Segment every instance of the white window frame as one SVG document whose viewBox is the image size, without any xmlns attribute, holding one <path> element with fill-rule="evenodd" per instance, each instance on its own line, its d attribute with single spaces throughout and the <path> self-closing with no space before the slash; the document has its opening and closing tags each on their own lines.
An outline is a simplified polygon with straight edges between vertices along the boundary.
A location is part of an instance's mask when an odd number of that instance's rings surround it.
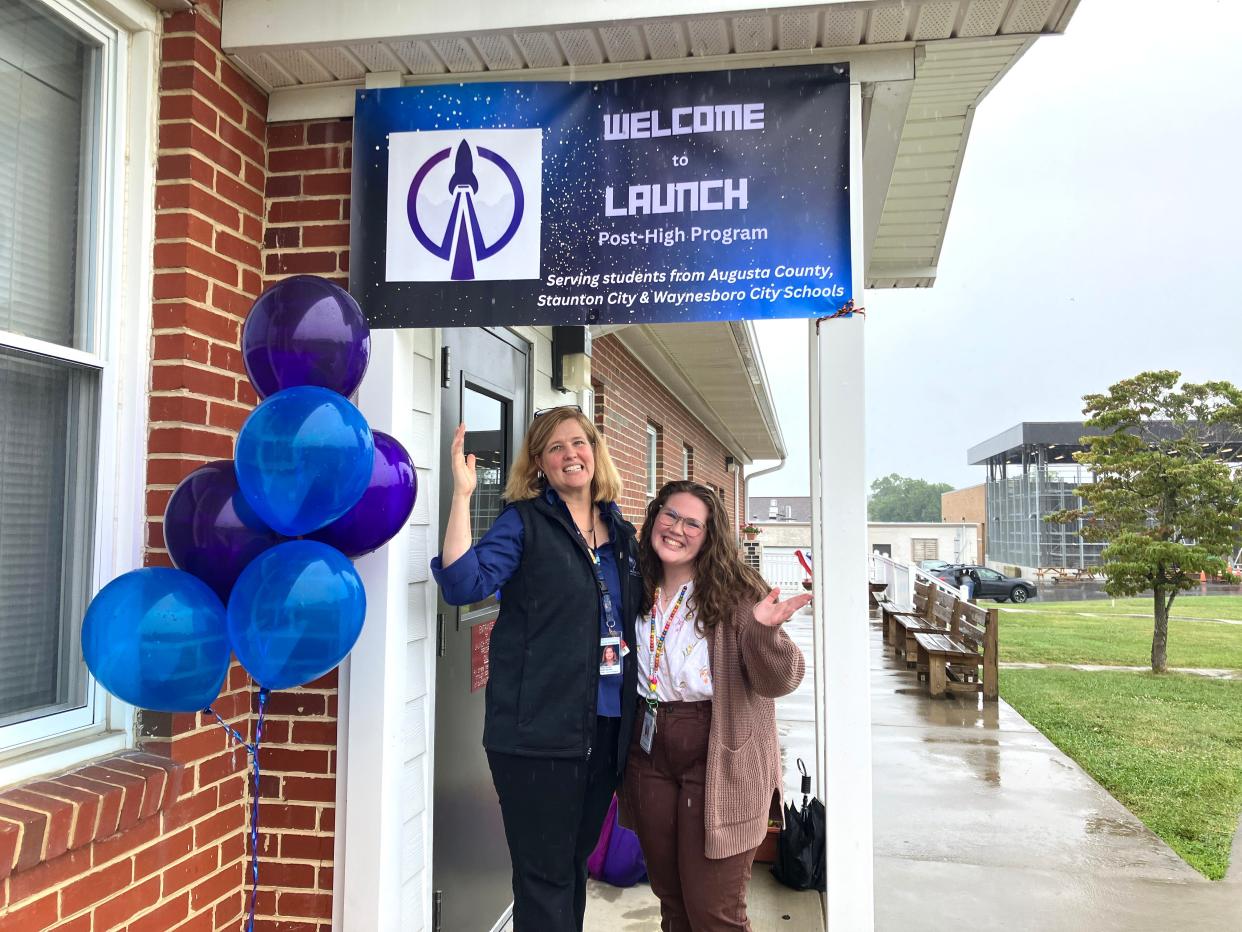
<svg viewBox="0 0 1242 932">
<path fill-rule="evenodd" d="M 691 480 L 691 468 L 692 448 L 686 444 L 682 444 L 682 464 L 683 480 Z"/>
<path fill-rule="evenodd" d="M 88 349 L 72 349 L 0 329 L 0 346 L 95 370 L 99 375 L 94 524 L 87 593 L 93 594 L 114 577 L 142 565 L 145 518 L 145 455 L 155 181 L 157 62 L 160 21 L 157 11 L 137 0 L 33 0 L 99 45 L 100 62 L 95 133 L 93 228 L 92 248 L 81 278 L 87 284 L 80 297 Z M 83 707 L 0 728 L 0 786 L 67 768 L 88 759 L 133 745 L 134 708 L 108 695 L 89 675 Z"/>
<path fill-rule="evenodd" d="M 660 429 L 656 425 L 649 423 L 646 425 L 647 445 L 646 469 L 647 473 L 647 493 L 649 498 L 654 498 L 658 491 L 658 449 Z"/>
</svg>

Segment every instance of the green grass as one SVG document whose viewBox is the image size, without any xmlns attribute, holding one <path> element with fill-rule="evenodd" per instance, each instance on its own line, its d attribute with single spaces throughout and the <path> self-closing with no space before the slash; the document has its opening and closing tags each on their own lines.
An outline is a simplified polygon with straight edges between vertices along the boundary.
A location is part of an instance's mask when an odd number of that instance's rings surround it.
<svg viewBox="0 0 1242 932">
<path fill-rule="evenodd" d="M 1150 600 L 1118 599 L 1114 607 L 1109 600 L 1055 603 L 1029 603 L 1020 610 L 1000 606 L 999 644 L 1001 662 L 1077 663 L 1144 666 L 1149 664 L 1153 626 Z M 1169 626 L 1168 663 L 1171 667 L 1242 669 L 1242 625 L 1184 620 L 1188 617 L 1242 618 L 1242 597 L 1208 596 L 1175 601 Z M 1128 617 L 1133 612 L 1146 612 L 1146 617 Z"/>
<path fill-rule="evenodd" d="M 1228 866 L 1231 843 L 1242 808 L 1242 681 L 1219 681 L 1191 675 L 1008 669 L 1001 671 L 1001 696 L 1090 774 L 1192 866 L 1210 879 L 1222 879 Z"/>
<path fill-rule="evenodd" d="M 1043 612 L 1059 614 L 1070 614 L 1081 612 L 1112 614 L 1141 613 L 1150 617 L 1153 607 L 1153 599 L 1149 597 L 1112 599 L 1106 598 L 1082 601 L 1049 602 L 1038 599 L 1025 604 L 1025 608 L 1035 608 Z M 1179 595 L 1174 602 L 1172 613 L 1174 618 L 1195 619 L 1223 619 L 1242 620 L 1242 595 L 1187 596 Z"/>
</svg>

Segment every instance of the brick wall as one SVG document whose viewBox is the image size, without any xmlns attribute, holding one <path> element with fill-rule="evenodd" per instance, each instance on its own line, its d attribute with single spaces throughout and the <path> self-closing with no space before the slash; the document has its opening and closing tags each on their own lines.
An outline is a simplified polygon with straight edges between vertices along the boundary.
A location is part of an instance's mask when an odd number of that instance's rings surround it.
<svg viewBox="0 0 1242 932">
<path fill-rule="evenodd" d="M 657 488 L 669 481 L 682 478 L 683 445 L 693 449 L 691 479 L 722 490 L 731 526 L 736 526 L 734 495 L 736 478 L 725 467 L 726 450 L 665 387 L 654 379 L 614 336 L 606 336 L 593 342 L 592 377 L 596 393 L 596 422 L 602 427 L 612 456 L 623 478 L 625 493 L 619 504 L 628 519 L 640 525 L 647 503 L 647 424 L 655 425 L 659 430 Z"/>
<path fill-rule="evenodd" d="M 331 928 L 336 785 L 337 675 L 335 671 L 306 687 L 272 695 L 262 757 L 263 773 L 261 789 L 262 864 L 256 928 L 273 932 L 326 932 Z M 265 225 L 262 259 L 265 286 L 293 274 L 315 274 L 348 285 L 349 204 L 352 120 L 329 120 L 269 125 L 266 134 Z"/>
</svg>

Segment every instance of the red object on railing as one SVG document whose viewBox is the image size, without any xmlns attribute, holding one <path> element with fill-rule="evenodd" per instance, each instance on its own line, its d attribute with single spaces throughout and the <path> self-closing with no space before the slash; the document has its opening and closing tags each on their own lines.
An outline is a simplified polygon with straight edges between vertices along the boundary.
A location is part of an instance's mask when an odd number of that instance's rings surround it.
<svg viewBox="0 0 1242 932">
<path fill-rule="evenodd" d="M 795 550 L 795 555 L 808 576 L 809 577 L 813 577 L 813 569 L 807 558 L 801 549 Z"/>
</svg>

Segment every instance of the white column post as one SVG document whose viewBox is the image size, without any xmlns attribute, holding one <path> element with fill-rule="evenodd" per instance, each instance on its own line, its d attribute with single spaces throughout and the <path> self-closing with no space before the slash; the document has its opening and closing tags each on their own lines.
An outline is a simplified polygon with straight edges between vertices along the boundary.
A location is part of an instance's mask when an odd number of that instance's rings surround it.
<svg viewBox="0 0 1242 932">
<path fill-rule="evenodd" d="M 337 878 L 333 929 L 343 932 L 399 928 L 402 854 L 401 778 L 406 646 L 406 592 L 408 584 L 407 530 L 403 528 L 388 545 L 356 562 L 367 593 L 366 620 L 357 644 L 342 667 L 339 692 L 335 874 Z M 412 402 L 411 362 L 413 353 L 408 330 L 373 330 L 371 360 L 356 401 L 373 429 L 382 430 L 408 445 L 407 428 Z"/>
<path fill-rule="evenodd" d="M 871 932 L 874 923 L 869 622 L 866 594 L 867 568 L 865 441 L 864 320 L 858 317 L 824 321 L 817 334 L 812 321 L 810 335 L 812 488 L 815 579 L 815 644 L 818 772 L 827 810 L 827 913 L 829 929 Z M 863 232 L 861 90 L 855 83 L 850 88 L 850 133 L 851 259 L 853 294 L 856 304 L 863 306 L 864 267 Z"/>
</svg>

